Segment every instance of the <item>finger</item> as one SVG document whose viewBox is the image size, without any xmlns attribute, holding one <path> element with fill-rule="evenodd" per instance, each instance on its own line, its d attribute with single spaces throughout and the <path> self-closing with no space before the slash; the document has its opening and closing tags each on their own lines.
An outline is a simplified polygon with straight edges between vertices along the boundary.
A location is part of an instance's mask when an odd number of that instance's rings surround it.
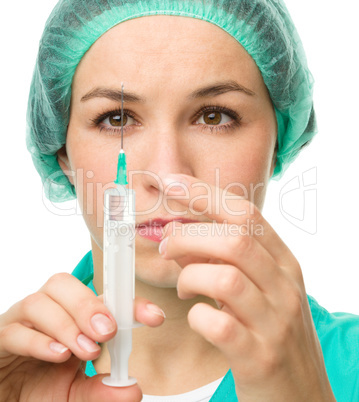
<svg viewBox="0 0 359 402">
<path fill-rule="evenodd" d="M 266 327 L 271 315 L 270 306 L 263 294 L 241 271 L 234 267 L 229 265 L 197 264 L 190 264 L 181 273 L 179 277 L 177 286 L 178 294 L 181 299 L 186 299 L 194 297 L 200 294 L 219 301 L 223 305 L 227 307 L 226 311 L 241 321 L 245 326 L 258 331 Z"/>
<path fill-rule="evenodd" d="M 193 223 L 190 225 L 207 225 L 209 236 L 201 234 L 199 229 L 196 235 L 195 231 L 190 235 L 182 228 L 189 224 L 183 224 L 179 222 L 171 222 L 171 225 L 176 226 L 182 230 L 169 231 L 175 235 L 168 235 L 162 242 L 166 241 L 163 257 L 167 259 L 176 259 L 185 256 L 196 256 L 202 258 L 213 259 L 219 259 L 237 267 L 261 290 L 270 292 L 272 290 L 278 289 L 279 283 L 283 278 L 283 272 L 269 253 L 254 237 L 231 234 L 231 231 L 217 233 L 213 228 L 212 224 L 208 223 L 197 224 Z M 162 253 L 164 249 L 161 242 L 160 248 Z"/>
<path fill-rule="evenodd" d="M 143 298 L 136 297 L 135 302 L 135 316 L 137 321 L 151 327 L 157 327 L 163 323 L 166 316 L 164 311 L 156 305 Z"/>
<path fill-rule="evenodd" d="M 248 193 L 246 199 L 228 191 L 188 175 L 182 174 L 170 175 L 162 178 L 165 194 L 171 196 L 177 196 L 176 199 L 179 203 L 188 207 L 193 216 L 203 215 L 207 217 L 212 221 L 234 223 L 238 224 L 242 229 L 243 232 L 249 232 L 251 236 L 255 237 L 272 255 L 276 262 L 280 265 L 283 265 L 289 261 L 294 261 L 295 259 L 288 247 L 265 219 L 255 204 L 248 200 Z M 175 193 L 173 184 L 178 183 L 182 189 L 182 191 Z M 251 196 L 249 199 L 255 198 Z M 186 193 L 185 197 L 182 196 Z"/>
<path fill-rule="evenodd" d="M 100 352 L 100 347 L 94 341 L 83 334 L 72 317 L 57 303 L 47 295 L 41 292 L 38 292 L 29 296 L 14 306 L 12 313 L 14 322 L 23 322 L 27 323 L 37 330 L 54 339 L 66 346 L 81 360 L 93 360 Z"/>
<path fill-rule="evenodd" d="M 66 346 L 59 343 L 54 339 L 46 335 L 35 330 L 22 325 L 19 323 L 13 323 L 3 328 L 0 332 L 0 344 L 1 346 L 0 357 L 6 356 L 8 354 L 13 354 L 18 356 L 31 357 L 45 361 L 58 363 L 63 362 L 70 358 L 71 354 L 70 350 Z"/>
<path fill-rule="evenodd" d="M 112 338 L 116 332 L 117 328 L 116 322 L 108 309 L 91 290 L 72 275 L 65 273 L 53 275 L 40 290 L 47 295 L 63 308 L 74 320 L 82 333 L 86 335 L 88 338 L 102 343 Z"/>
<path fill-rule="evenodd" d="M 233 362 L 231 365 L 232 369 L 241 361 L 245 361 L 249 358 L 255 344 L 255 339 L 251 332 L 235 318 L 226 312 L 220 311 L 205 303 L 198 303 L 193 306 L 188 315 L 188 321 L 191 328 L 205 338 L 209 342 L 221 350 L 228 359 Z"/>
<path fill-rule="evenodd" d="M 161 325 L 166 317 L 165 312 L 161 308 L 144 298 L 136 297 L 135 300 L 135 320 L 147 326 L 154 327 Z M 97 296 L 99 300 L 103 301 L 103 295 Z"/>
</svg>

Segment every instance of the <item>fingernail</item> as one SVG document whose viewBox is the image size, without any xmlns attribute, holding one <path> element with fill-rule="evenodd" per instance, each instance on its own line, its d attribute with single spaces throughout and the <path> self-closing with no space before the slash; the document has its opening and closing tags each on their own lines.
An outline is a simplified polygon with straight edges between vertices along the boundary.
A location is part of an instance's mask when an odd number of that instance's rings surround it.
<svg viewBox="0 0 359 402">
<path fill-rule="evenodd" d="M 51 350 L 56 353 L 61 354 L 69 350 L 68 348 L 60 343 L 56 342 L 51 342 L 49 346 L 50 350 Z"/>
<path fill-rule="evenodd" d="M 94 315 L 91 319 L 91 324 L 94 331 L 101 335 L 106 335 L 114 331 L 115 327 L 113 323 L 106 315 L 98 313 Z"/>
<path fill-rule="evenodd" d="M 165 226 L 161 228 L 162 232 L 161 241 L 163 240 L 166 234 L 167 230 L 167 228 L 165 229 L 166 224 Z"/>
<path fill-rule="evenodd" d="M 93 352 L 98 351 L 100 347 L 94 342 L 86 336 L 82 334 L 80 334 L 77 338 L 77 342 L 81 349 L 82 349 L 87 352 Z"/>
<path fill-rule="evenodd" d="M 166 316 L 163 310 L 159 308 L 159 307 L 151 303 L 146 305 L 146 309 L 152 313 L 153 314 L 160 316 L 164 318 L 166 318 Z"/>
<path fill-rule="evenodd" d="M 217 300 L 215 300 L 217 306 L 220 311 L 224 306 L 225 305 L 221 302 Z"/>
<path fill-rule="evenodd" d="M 165 184 L 166 188 L 167 194 L 176 194 L 180 193 L 183 194 L 187 194 L 189 190 L 190 183 L 187 179 L 180 175 L 177 175 L 171 174 L 162 179 L 164 184 Z"/>
<path fill-rule="evenodd" d="M 173 222 L 168 222 L 170 223 L 166 223 L 166 225 L 161 227 L 162 233 L 161 240 L 163 240 L 166 236 L 168 232 L 171 225 L 173 225 Z"/>
<path fill-rule="evenodd" d="M 166 251 L 167 247 L 167 242 L 168 244 L 169 237 L 167 237 L 161 241 L 159 245 L 159 253 L 162 255 L 164 255 Z"/>
</svg>

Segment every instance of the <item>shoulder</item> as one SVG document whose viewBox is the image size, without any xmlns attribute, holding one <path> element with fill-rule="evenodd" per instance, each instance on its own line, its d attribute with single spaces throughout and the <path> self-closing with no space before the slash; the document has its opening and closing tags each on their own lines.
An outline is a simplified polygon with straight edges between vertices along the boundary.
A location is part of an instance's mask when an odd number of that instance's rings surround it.
<svg viewBox="0 0 359 402">
<path fill-rule="evenodd" d="M 93 266 L 92 251 L 90 250 L 81 260 L 77 265 L 71 274 L 81 281 L 86 285 L 88 285 L 91 280 L 92 282 L 93 276 Z"/>
<path fill-rule="evenodd" d="M 330 313 L 323 307 L 312 297 L 308 295 L 308 299 L 311 310 L 314 323 L 320 340 L 326 341 L 330 341 L 330 338 L 335 334 L 337 343 L 341 340 L 359 336 L 359 316 L 351 313 L 340 312 Z M 336 337 L 340 335 L 341 338 Z"/>
<path fill-rule="evenodd" d="M 359 390 L 356 385 L 359 380 L 359 316 L 353 314 L 341 312 L 331 313 L 321 306 L 318 303 L 313 297 L 308 296 L 308 299 L 312 314 L 313 320 L 321 346 L 326 367 L 329 379 L 336 397 L 337 401 L 350 401 L 359 400 Z"/>
</svg>

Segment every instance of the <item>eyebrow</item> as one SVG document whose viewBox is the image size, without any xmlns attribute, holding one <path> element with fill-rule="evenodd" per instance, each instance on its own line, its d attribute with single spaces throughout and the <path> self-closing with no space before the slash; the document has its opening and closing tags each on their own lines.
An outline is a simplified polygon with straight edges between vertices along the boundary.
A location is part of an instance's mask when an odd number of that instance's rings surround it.
<svg viewBox="0 0 359 402">
<path fill-rule="evenodd" d="M 222 82 L 211 85 L 198 89 L 190 94 L 187 98 L 191 100 L 203 97 L 213 96 L 217 96 L 221 94 L 233 91 L 241 92 L 245 94 L 254 97 L 255 93 L 249 89 L 241 85 L 234 81 L 225 81 L 227 82 Z"/>
<path fill-rule="evenodd" d="M 92 90 L 86 94 L 81 98 L 81 102 L 84 102 L 94 98 L 106 98 L 114 101 L 121 102 L 121 89 L 114 89 L 102 87 L 99 87 Z M 124 91 L 123 96 L 124 102 L 139 103 L 145 103 L 146 99 L 140 97 L 133 93 L 127 92 Z"/>
<path fill-rule="evenodd" d="M 192 100 L 204 97 L 215 96 L 229 92 L 234 91 L 241 92 L 245 94 L 253 97 L 255 93 L 249 89 L 241 85 L 234 81 L 227 81 L 213 84 L 200 88 L 196 90 L 186 97 L 188 100 Z M 84 102 L 94 98 L 106 98 L 117 102 L 121 102 L 121 90 L 103 87 L 98 87 L 93 89 L 81 98 L 81 102 Z M 124 91 L 123 98 L 124 102 L 133 103 L 146 103 L 146 98 L 138 96 L 134 93 Z"/>
</svg>

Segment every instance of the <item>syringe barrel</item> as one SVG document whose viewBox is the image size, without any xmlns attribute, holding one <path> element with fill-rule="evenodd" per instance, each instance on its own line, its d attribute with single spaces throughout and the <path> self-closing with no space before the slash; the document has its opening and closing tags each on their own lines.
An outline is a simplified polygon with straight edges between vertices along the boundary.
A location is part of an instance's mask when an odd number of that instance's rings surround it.
<svg viewBox="0 0 359 402">
<path fill-rule="evenodd" d="M 132 328 L 133 324 L 134 279 L 135 257 L 135 192 L 122 186 L 105 190 L 104 223 L 104 302 L 116 320 L 119 329 Z"/>
<path fill-rule="evenodd" d="M 107 385 L 122 386 L 129 385 L 129 381 L 128 372 L 128 359 L 132 349 L 132 329 L 134 322 L 134 302 L 135 292 L 134 285 L 135 263 L 135 190 L 128 189 L 121 185 L 117 185 L 117 187 L 106 190 L 104 194 L 104 234 L 103 241 L 104 263 L 103 271 L 104 277 L 104 302 L 117 322 L 118 330 L 116 335 L 108 344 L 111 357 L 111 377 L 108 381 Z"/>
</svg>

